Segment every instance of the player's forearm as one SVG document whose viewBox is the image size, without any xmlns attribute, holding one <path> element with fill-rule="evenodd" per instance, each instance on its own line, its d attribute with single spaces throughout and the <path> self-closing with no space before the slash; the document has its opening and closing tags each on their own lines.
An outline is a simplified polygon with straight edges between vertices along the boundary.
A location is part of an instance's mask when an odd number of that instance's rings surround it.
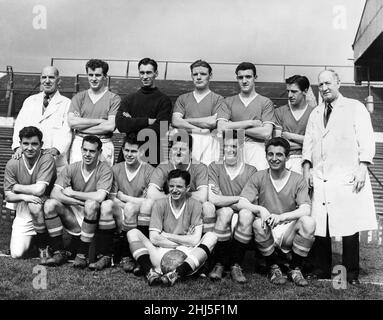
<svg viewBox="0 0 383 320">
<path fill-rule="evenodd" d="M 298 208 L 295 210 L 290 212 L 286 212 L 282 214 L 283 218 L 284 221 L 287 222 L 294 221 L 304 216 L 310 216 L 311 206 L 307 204 L 308 205 L 302 205 Z"/>
<path fill-rule="evenodd" d="M 100 203 L 105 200 L 106 196 L 106 193 L 102 191 L 89 192 L 85 192 L 75 191 L 73 189 L 70 196 L 76 199 L 84 202 L 87 200 L 92 200 L 96 201 Z"/>
<path fill-rule="evenodd" d="M 148 189 L 147 194 L 147 198 L 154 200 L 156 200 L 161 199 L 166 197 L 165 193 L 161 191 L 159 191 L 156 187 L 152 186 L 149 186 Z"/>
<path fill-rule="evenodd" d="M 100 124 L 92 127 L 90 127 L 81 131 L 82 133 L 99 135 L 106 134 L 107 134 L 114 131 L 115 129 L 115 123 L 113 122 L 106 121 Z"/>
<path fill-rule="evenodd" d="M 249 202 L 249 201 L 242 198 L 241 198 L 238 203 L 237 205 L 240 210 L 242 209 L 246 209 L 250 211 L 255 215 L 259 217 L 260 215 L 260 213 L 263 207 L 259 206 L 260 205 L 255 205 Z"/>
<path fill-rule="evenodd" d="M 91 127 L 96 126 L 104 121 L 107 121 L 104 119 L 98 119 L 84 118 L 72 116 L 68 116 L 68 124 L 72 129 L 81 130 Z"/>
<path fill-rule="evenodd" d="M 17 194 L 11 191 L 5 191 L 5 199 L 6 201 L 11 203 L 15 203 L 19 202 L 24 201 L 24 194 Z"/>
<path fill-rule="evenodd" d="M 256 139 L 267 140 L 271 138 L 272 132 L 272 128 L 270 129 L 269 127 L 261 126 L 263 127 L 258 127 L 246 129 L 245 132 L 246 135 Z"/>
<path fill-rule="evenodd" d="M 145 198 L 140 198 L 127 195 L 121 192 L 118 192 L 117 196 L 117 200 L 118 199 L 126 203 L 126 202 L 130 202 L 136 204 L 142 204 L 145 200 Z"/>
<path fill-rule="evenodd" d="M 214 194 L 215 193 L 211 192 L 209 194 L 209 201 L 213 203 L 216 206 L 221 207 L 225 207 L 230 206 L 237 203 L 239 200 L 239 196 L 226 196 Z"/>
<path fill-rule="evenodd" d="M 210 116 L 211 117 L 195 118 L 191 118 L 185 119 L 186 122 L 200 128 L 207 129 L 212 129 L 216 128 L 216 120 L 214 119 Z"/>
<path fill-rule="evenodd" d="M 63 193 L 61 189 L 56 189 L 56 186 L 52 191 L 50 197 L 50 198 L 55 199 L 59 201 L 65 205 L 84 205 L 84 202 L 71 197 L 69 197 L 64 194 Z"/>
<path fill-rule="evenodd" d="M 251 121 L 249 120 L 245 120 L 241 121 L 236 121 L 234 122 L 230 121 L 229 120 L 225 126 L 225 129 L 247 129 L 251 127 L 252 127 Z"/>
<path fill-rule="evenodd" d="M 196 199 L 197 200 L 202 203 L 206 202 L 208 197 L 208 195 L 207 188 L 201 188 L 196 191 L 192 192 L 191 193 L 192 198 Z"/>
<path fill-rule="evenodd" d="M 15 184 L 13 188 L 13 192 L 17 194 L 21 194 L 19 193 L 37 196 L 42 196 L 44 193 L 46 189 L 46 184 L 42 183 L 34 183 L 36 184 L 28 185 Z"/>
<path fill-rule="evenodd" d="M 178 244 L 168 239 L 157 233 L 153 235 L 151 232 L 150 236 L 150 240 L 155 246 L 167 248 L 175 248 L 179 245 Z"/>
<path fill-rule="evenodd" d="M 299 143 L 301 145 L 303 144 L 304 136 L 305 135 L 302 135 L 285 131 L 282 132 L 282 137 L 292 141 L 292 142 Z"/>
<path fill-rule="evenodd" d="M 173 117 L 172 120 L 172 125 L 174 128 L 183 129 L 190 131 L 194 129 L 198 129 L 200 128 L 190 123 L 184 119 L 179 117 Z"/>
<path fill-rule="evenodd" d="M 176 243 L 180 245 L 189 246 L 193 247 L 197 245 L 200 240 L 200 236 L 199 238 L 197 234 L 184 235 L 180 235 L 167 233 L 165 237 L 169 240 Z"/>
</svg>

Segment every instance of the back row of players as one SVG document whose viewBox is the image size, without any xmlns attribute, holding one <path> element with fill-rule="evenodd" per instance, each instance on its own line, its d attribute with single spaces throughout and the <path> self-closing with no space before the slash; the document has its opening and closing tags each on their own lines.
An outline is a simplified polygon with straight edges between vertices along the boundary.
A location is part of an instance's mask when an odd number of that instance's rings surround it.
<svg viewBox="0 0 383 320">
<path fill-rule="evenodd" d="M 153 59 L 144 58 L 138 64 L 142 88 L 122 100 L 106 88 L 108 65 L 100 60 L 89 60 L 86 66 L 90 88 L 74 96 L 71 102 L 57 92 L 59 81 L 58 69 L 51 67 L 44 68 L 41 78 L 43 93 L 27 98 L 15 122 L 14 151 L 14 165 L 32 174 L 36 159 L 28 165 L 25 159 L 29 151 L 23 148 L 22 127 L 36 126 L 43 132 L 44 154 L 54 156 L 59 176 L 49 199 L 44 206 L 33 196 L 41 195 L 42 184 L 38 184 L 31 189 L 19 188 L 19 183 L 13 181 L 5 187 L 7 202 L 21 202 L 31 216 L 28 232 L 38 232 L 42 263 L 57 265 L 66 261 L 61 245 L 62 224 L 75 239 L 81 233 L 74 265 L 86 268 L 88 247 L 97 227 L 101 245 L 98 249 L 100 255 L 97 261 L 89 265 L 92 269 L 102 269 L 110 264 L 112 234 L 116 228 L 128 233 L 121 236 L 126 257 L 130 252 L 145 272 L 150 283 L 174 283 L 175 279 L 197 268 L 210 253 L 216 241 L 216 264 L 210 274 L 211 279 L 221 279 L 225 266 L 230 267 L 231 277 L 238 282 L 245 282 L 240 266 L 246 246 L 254 236 L 259 250 L 266 259 L 272 283 L 286 282 L 278 265 L 274 247 L 275 243 L 285 251 L 293 248 L 290 277 L 297 285 L 308 285 L 300 270 L 303 257 L 307 256 L 314 239 L 315 223 L 310 216 L 310 201 L 303 177 L 293 171 L 302 172 L 301 154 L 306 125 L 315 103 L 307 98 L 310 87 L 307 77 L 297 75 L 286 80 L 289 103 L 275 110 L 271 100 L 255 93 L 256 70 L 254 65 L 246 62 L 239 64 L 235 71 L 240 89 L 240 94 L 225 99 L 208 89 L 213 72 L 209 64 L 199 59 L 190 66 L 195 91 L 179 96 L 173 109 L 169 98 L 156 88 L 157 64 Z M 152 253 L 155 247 L 173 248 L 182 245 L 194 247 L 199 242 L 197 253 L 191 254 L 179 270 L 159 280 L 157 254 Z M 111 137 L 116 126 L 129 137 L 122 149 L 119 160 L 125 161 L 114 166 L 114 186 L 106 201 L 109 190 L 105 185 L 97 186 L 105 180 L 97 176 L 98 168 L 109 168 L 105 163 L 114 164 L 114 150 Z M 25 235 L 24 231 L 18 232 L 18 213 L 14 223 L 11 244 L 12 256 L 21 256 L 29 245 L 30 237 L 20 237 L 24 240 L 13 241 L 16 235 Z M 202 206 L 190 205 L 200 211 L 201 224 L 195 220 L 181 223 L 178 216 L 191 215 L 185 204 L 186 199 L 196 199 Z M 167 134 L 171 143 L 169 162 L 157 165 L 164 156 L 159 143 Z M 51 246 L 55 254 L 51 258 L 46 247 L 46 228 L 53 237 Z M 337 79 L 334 72 L 326 71 L 323 75 L 326 79 L 325 86 L 329 87 Z M 176 168 L 190 172 L 191 180 L 179 173 L 176 178 L 169 172 Z M 143 149 L 136 137 L 144 133 L 150 139 Z M 231 217 L 238 211 L 238 221 L 231 236 Z M 135 267 L 130 258 L 122 259 L 127 271 Z M 224 152 L 223 163 L 216 162 L 220 157 L 220 143 Z M 152 167 L 143 163 L 143 158 L 157 168 L 150 174 Z M 97 184 L 96 188 L 87 189 L 93 178 Z M 190 193 L 181 191 L 180 178 Z M 174 186 L 167 197 L 165 185 Z M 24 193 L 29 201 L 14 196 Z M 40 218 L 33 219 L 34 208 Z M 171 118 L 172 127 L 168 132 L 168 122 Z M 127 249 L 126 239 L 130 240 L 130 250 Z M 273 135 L 285 137 L 269 140 Z M 151 150 L 157 150 L 153 158 Z M 137 153 L 142 153 L 138 162 Z M 65 166 L 68 159 L 71 165 Z M 202 233 L 206 236 L 200 241 Z M 135 231 L 137 226 L 142 232 Z"/>
</svg>

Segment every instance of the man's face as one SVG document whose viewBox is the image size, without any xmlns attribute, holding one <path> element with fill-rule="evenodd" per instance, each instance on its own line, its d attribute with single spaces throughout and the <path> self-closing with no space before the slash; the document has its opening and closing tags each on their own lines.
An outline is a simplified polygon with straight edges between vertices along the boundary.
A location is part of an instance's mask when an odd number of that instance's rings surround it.
<svg viewBox="0 0 383 320">
<path fill-rule="evenodd" d="M 135 144 L 125 143 L 123 150 L 122 149 L 123 153 L 126 164 L 130 165 L 134 165 L 139 162 L 139 146 Z"/>
<path fill-rule="evenodd" d="M 256 78 L 253 73 L 253 70 L 249 69 L 247 70 L 239 70 L 237 74 L 237 80 L 240 87 L 240 91 L 247 94 L 254 90 L 255 86 L 255 82 Z"/>
<path fill-rule="evenodd" d="M 298 85 L 294 83 L 292 84 L 287 84 L 287 88 L 286 90 L 288 95 L 288 99 L 290 103 L 291 106 L 296 107 L 300 105 L 306 98 L 306 91 L 301 91 Z"/>
<path fill-rule="evenodd" d="M 106 80 L 106 76 L 103 75 L 103 72 L 101 67 L 100 67 L 93 70 L 93 69 L 88 68 L 87 72 L 89 85 L 90 85 L 90 89 L 91 89 L 96 92 L 100 90 L 100 89 L 104 87 Z"/>
<path fill-rule="evenodd" d="M 319 75 L 318 82 L 318 87 L 321 95 L 324 101 L 330 103 L 334 101 L 339 95 L 339 91 L 340 85 L 339 81 L 335 78 L 332 72 L 328 71 L 324 71 Z"/>
<path fill-rule="evenodd" d="M 286 162 L 288 159 L 285 154 L 285 150 L 284 147 L 280 146 L 271 146 L 273 145 L 269 146 L 267 151 L 266 154 L 266 158 L 269 164 L 271 170 L 279 171 L 284 169 L 286 164 Z"/>
<path fill-rule="evenodd" d="M 141 64 L 139 68 L 139 76 L 143 87 L 147 87 L 150 88 L 154 87 L 155 78 L 157 77 L 158 73 L 157 71 L 154 71 L 154 67 L 150 64 L 145 65 Z"/>
<path fill-rule="evenodd" d="M 196 89 L 201 90 L 208 88 L 211 77 L 212 74 L 209 73 L 209 69 L 206 67 L 199 66 L 192 69 L 192 73 L 191 74 L 194 85 Z"/>
<path fill-rule="evenodd" d="M 25 137 L 21 139 L 20 144 L 20 145 L 22 152 L 26 158 L 31 159 L 35 159 L 40 153 L 40 151 L 42 147 L 42 143 L 37 136 L 32 136 L 34 137 L 27 138 Z"/>
<path fill-rule="evenodd" d="M 230 164 L 234 164 L 237 162 L 238 158 L 238 148 L 239 148 L 237 139 L 225 139 L 224 144 L 224 158 L 226 163 Z"/>
<path fill-rule="evenodd" d="M 82 146 L 81 149 L 83 161 L 86 165 L 91 165 L 97 162 L 98 160 L 99 155 L 101 152 L 101 150 L 98 150 L 97 147 L 98 146 L 97 143 L 91 143 L 87 141 L 84 141 Z"/>
<path fill-rule="evenodd" d="M 184 199 L 189 189 L 186 185 L 186 183 L 184 179 L 180 177 L 176 178 L 174 178 L 169 180 L 168 183 L 169 193 L 171 197 L 174 200 Z"/>
<path fill-rule="evenodd" d="M 50 95 L 56 92 L 58 88 L 59 78 L 55 73 L 55 68 L 51 67 L 45 67 L 42 72 L 40 78 L 40 82 L 42 89 L 44 93 Z"/>
<path fill-rule="evenodd" d="M 173 161 L 174 165 L 184 164 L 188 164 L 190 160 L 190 154 L 187 142 L 183 142 L 179 141 L 179 142 L 174 143 L 170 151 L 170 159 Z"/>
</svg>

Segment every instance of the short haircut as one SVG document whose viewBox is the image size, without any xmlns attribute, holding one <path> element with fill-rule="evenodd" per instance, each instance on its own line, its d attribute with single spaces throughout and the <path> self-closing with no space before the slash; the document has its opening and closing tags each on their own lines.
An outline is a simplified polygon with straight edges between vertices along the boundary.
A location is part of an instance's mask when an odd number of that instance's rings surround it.
<svg viewBox="0 0 383 320">
<path fill-rule="evenodd" d="M 203 60 L 200 59 L 196 61 L 191 64 L 190 67 L 191 73 L 193 70 L 193 68 L 200 67 L 204 67 L 208 69 L 210 75 L 211 72 L 212 74 L 212 68 L 209 63 Z"/>
<path fill-rule="evenodd" d="M 130 132 L 125 138 L 122 145 L 123 147 L 124 148 L 125 148 L 125 144 L 128 143 L 132 145 L 138 145 L 138 147 L 140 147 L 146 142 L 144 141 L 139 141 L 137 138 L 137 137 L 136 133 Z"/>
<path fill-rule="evenodd" d="M 332 74 L 334 78 L 337 82 L 341 82 L 339 81 L 341 80 L 339 75 L 335 70 L 331 69 L 324 69 L 326 70 L 322 70 L 319 74 L 318 76 L 327 71 L 331 73 L 332 73 Z"/>
<path fill-rule="evenodd" d="M 23 128 L 19 131 L 19 135 L 20 141 L 24 138 L 31 138 L 37 136 L 40 142 L 42 142 L 43 133 L 36 127 L 32 126 L 28 126 Z"/>
<path fill-rule="evenodd" d="M 172 179 L 177 178 L 181 178 L 185 181 L 185 185 L 187 186 L 191 185 L 190 184 L 191 177 L 189 172 L 184 170 L 176 169 L 170 171 L 167 178 L 167 182 L 168 182 Z"/>
<path fill-rule="evenodd" d="M 285 80 L 286 84 L 292 85 L 290 84 L 296 84 L 302 92 L 306 90 L 310 87 L 310 83 L 307 77 L 299 75 L 293 75 Z"/>
<path fill-rule="evenodd" d="M 193 145 L 193 139 L 191 135 L 186 132 L 186 129 L 185 131 L 181 131 L 181 132 L 185 132 L 185 134 L 176 134 L 172 136 L 169 140 L 169 148 L 172 148 L 175 143 L 180 142 L 187 142 L 188 144 L 189 151 L 191 152 Z M 183 139 L 182 138 L 184 137 L 187 136 L 187 141 L 186 141 Z"/>
<path fill-rule="evenodd" d="M 84 142 L 88 142 L 93 144 L 97 143 L 97 150 L 100 151 L 102 147 L 102 143 L 99 137 L 98 137 L 94 135 L 88 135 L 83 138 L 82 145 L 83 147 Z"/>
<path fill-rule="evenodd" d="M 238 72 L 240 71 L 247 70 L 251 70 L 253 71 L 253 75 L 256 76 L 256 68 L 254 64 L 250 62 L 242 62 L 236 67 L 235 72 L 238 76 Z"/>
<path fill-rule="evenodd" d="M 274 137 L 266 142 L 265 149 L 266 153 L 267 153 L 269 146 L 280 146 L 284 148 L 285 149 L 285 153 L 284 151 L 286 158 L 289 154 L 290 150 L 290 146 L 289 142 L 285 139 L 281 137 Z"/>
<path fill-rule="evenodd" d="M 86 71 L 88 74 L 88 69 L 94 70 L 97 68 L 102 68 L 103 75 L 106 77 L 109 69 L 109 67 L 108 63 L 102 60 L 98 59 L 90 59 L 86 64 Z"/>
<path fill-rule="evenodd" d="M 149 64 L 153 66 L 154 71 L 155 73 L 158 69 L 158 65 L 157 63 L 154 59 L 148 58 L 144 58 L 140 60 L 138 64 L 138 68 L 140 68 L 141 65 L 147 65 Z"/>
</svg>

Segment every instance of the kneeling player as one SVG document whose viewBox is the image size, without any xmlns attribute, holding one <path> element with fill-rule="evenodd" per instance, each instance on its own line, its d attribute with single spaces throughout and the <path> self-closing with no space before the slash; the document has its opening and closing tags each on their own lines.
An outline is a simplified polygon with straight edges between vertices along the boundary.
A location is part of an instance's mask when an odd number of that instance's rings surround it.
<svg viewBox="0 0 383 320">
<path fill-rule="evenodd" d="M 258 216 L 253 225 L 255 240 L 260 251 L 265 258 L 270 271 L 269 276 L 271 282 L 275 284 L 284 284 L 286 280 L 279 266 L 275 246 L 278 246 L 285 254 L 292 249 L 292 259 L 290 263 L 289 277 L 297 286 L 307 286 L 309 282 L 302 276 L 301 269 L 303 260 L 308 254 L 314 241 L 315 221 L 310 215 L 311 204 L 308 193 L 308 187 L 302 175 L 286 169 L 286 162 L 288 158 L 290 146 L 285 138 L 273 138 L 266 143 L 266 156 L 270 168 L 258 172 L 253 175 L 242 192 L 238 206 L 243 209 L 247 209 Z"/>
<path fill-rule="evenodd" d="M 95 234 L 99 220 L 108 220 L 102 216 L 98 216 L 101 204 L 109 193 L 112 186 L 113 178 L 112 170 L 107 163 L 99 160 L 102 150 L 102 142 L 97 136 L 84 136 L 81 148 L 83 160 L 66 166 L 61 172 L 55 183 L 54 187 L 51 194 L 51 199 L 47 200 L 45 204 L 45 218 L 47 227 L 53 242 L 57 248 L 61 248 L 63 227 L 74 237 L 75 241 L 80 243 L 75 248 L 77 252 L 73 265 L 76 268 L 84 268 L 88 266 L 88 258 L 89 246 Z M 67 258 L 62 250 L 57 250 L 48 264 L 53 265 L 59 265 L 66 261 Z M 109 266 L 111 262 L 111 248 L 106 248 L 109 252 L 101 252 L 99 259 L 105 266 Z M 109 235 L 112 238 L 114 230 L 110 230 Z M 102 230 L 102 224 L 98 227 Z M 89 265 L 89 268 L 95 268 Z"/>
<path fill-rule="evenodd" d="M 186 171 L 175 169 L 170 172 L 167 179 L 169 190 L 169 195 L 165 198 L 157 200 L 153 205 L 149 231 L 150 229 L 150 240 L 146 237 L 137 229 L 130 230 L 127 234 L 133 256 L 141 266 L 146 275 L 149 285 L 153 285 L 164 284 L 170 286 L 174 284 L 178 279 L 191 274 L 199 268 L 206 260 L 210 254 L 217 240 L 216 234 L 208 231 L 201 239 L 202 233 L 202 220 L 201 218 L 202 206 L 200 202 L 192 198 L 188 193 L 190 182 L 190 174 Z M 188 255 L 183 263 L 174 270 L 163 275 L 160 272 L 160 266 L 161 260 L 165 253 L 172 249 L 178 249 L 183 251 Z"/>
<path fill-rule="evenodd" d="M 243 160 L 243 138 L 241 145 L 239 142 L 238 131 L 223 131 L 224 147 L 224 158 L 223 163 L 214 162 L 209 165 L 209 201 L 213 203 L 216 207 L 217 220 L 215 226 L 215 233 L 217 234 L 218 240 L 215 250 L 215 256 L 216 264 L 208 276 L 213 280 L 218 280 L 222 279 L 225 266 L 230 268 L 230 273 L 233 280 L 239 283 L 244 283 L 247 281 L 242 272 L 241 266 L 245 253 L 247 244 L 251 241 L 252 235 L 252 226 L 254 219 L 254 215 L 247 210 L 239 210 L 237 205 L 242 191 L 250 177 L 256 172 L 256 168 L 248 164 L 245 164 Z M 232 235 L 231 226 L 234 213 L 238 214 L 238 222 L 235 227 L 233 238 Z"/>
<path fill-rule="evenodd" d="M 10 203 L 16 203 L 16 216 L 13 222 L 10 246 L 11 256 L 14 258 L 22 258 L 30 247 L 32 238 L 34 236 L 39 250 L 40 260 L 40 264 L 46 264 L 47 260 L 51 257 L 48 248 L 49 237 L 47 231 L 44 220 L 44 213 L 43 208 L 45 200 L 49 194 L 56 176 L 56 169 L 54 159 L 50 154 L 43 154 L 42 147 L 42 132 L 35 126 L 25 127 L 19 132 L 20 144 L 22 155 L 18 160 L 10 159 L 5 167 L 4 184 L 5 200 Z"/>
</svg>

